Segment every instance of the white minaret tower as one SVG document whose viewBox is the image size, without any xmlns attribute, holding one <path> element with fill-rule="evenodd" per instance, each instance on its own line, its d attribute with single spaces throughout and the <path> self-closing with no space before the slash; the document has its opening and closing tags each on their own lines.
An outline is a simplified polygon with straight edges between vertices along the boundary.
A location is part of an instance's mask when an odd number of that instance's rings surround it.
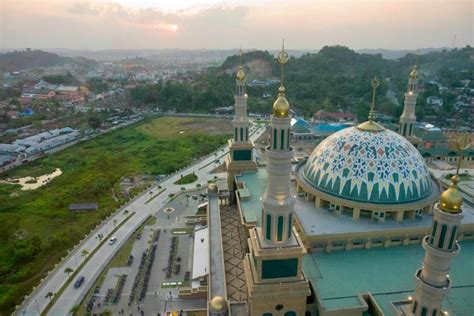
<svg viewBox="0 0 474 316">
<path fill-rule="evenodd" d="M 233 202 L 236 188 L 234 176 L 244 171 L 255 171 L 257 167 L 253 154 L 254 145 L 249 136 L 249 127 L 250 123 L 247 114 L 247 100 L 245 76 L 244 70 L 242 64 L 240 64 L 236 77 L 236 89 L 234 97 L 235 103 L 235 113 L 233 121 L 233 138 L 228 141 L 229 149 L 229 154 L 226 160 L 228 186 L 231 194 L 231 199 Z M 242 58 L 242 51 L 239 51 L 240 58 Z"/>
<path fill-rule="evenodd" d="M 442 193 L 439 204 L 435 205 L 431 234 L 424 237 L 422 244 L 426 252 L 422 267 L 418 269 L 415 275 L 416 288 L 415 295 L 407 315 L 422 316 L 433 316 L 444 315 L 441 310 L 443 301 L 452 286 L 449 274 L 452 258 L 459 253 L 460 247 L 457 241 L 461 220 L 463 219 L 462 208 L 463 197 L 457 188 L 459 170 L 462 157 L 459 158 L 456 175 L 452 177 L 452 182 L 449 188 Z M 465 150 L 469 147 L 469 140 L 466 133 L 458 143 L 458 148 L 461 152 Z"/>
<path fill-rule="evenodd" d="M 410 74 L 408 81 L 408 86 L 405 95 L 404 109 L 402 114 L 400 118 L 399 129 L 399 133 L 406 138 L 410 138 L 413 136 L 415 125 L 416 120 L 415 111 L 417 97 L 418 95 L 417 90 L 418 76 L 416 66 L 414 66 Z"/>
<path fill-rule="evenodd" d="M 305 315 L 306 309 L 306 299 L 310 292 L 309 285 L 302 272 L 302 259 L 306 252 L 302 242 L 293 227 L 292 217 L 294 208 L 295 200 L 291 193 L 290 188 L 291 161 L 293 157 L 293 150 L 290 146 L 290 127 L 289 104 L 285 96 L 285 89 L 283 85 L 283 66 L 289 59 L 284 47 L 277 57 L 282 70 L 281 84 L 278 97 L 273 105 L 271 124 L 271 144 L 266 148 L 267 162 L 267 188 L 262 198 L 263 202 L 262 215 L 262 227 L 257 227 L 249 230 L 249 252 L 244 259 L 244 267 L 249 297 L 249 305 L 250 315 L 260 316 L 270 313 L 274 315 Z"/>
</svg>

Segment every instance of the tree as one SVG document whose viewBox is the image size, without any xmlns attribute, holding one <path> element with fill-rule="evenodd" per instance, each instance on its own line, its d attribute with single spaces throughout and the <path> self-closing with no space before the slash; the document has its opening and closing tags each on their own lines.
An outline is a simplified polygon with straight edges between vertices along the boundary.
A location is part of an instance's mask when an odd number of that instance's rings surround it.
<svg viewBox="0 0 474 316">
<path fill-rule="evenodd" d="M 115 218 L 113 221 L 114 227 L 116 227 L 117 221 Z"/>
<path fill-rule="evenodd" d="M 74 316 L 78 315 L 78 314 L 80 310 L 80 305 L 75 305 L 70 309 L 70 313 Z"/>
<path fill-rule="evenodd" d="M 186 190 L 185 187 L 181 187 L 180 189 L 182 193 L 183 192 Z"/>
<path fill-rule="evenodd" d="M 87 257 L 89 255 L 89 251 L 87 249 L 83 249 L 81 253 L 81 257 Z"/>
<path fill-rule="evenodd" d="M 102 123 L 101 119 L 99 117 L 95 116 L 90 116 L 88 120 L 88 124 L 91 128 L 96 129 L 100 127 Z"/>
<path fill-rule="evenodd" d="M 199 189 L 201 188 L 201 184 L 199 183 L 195 185 L 197 186 L 196 187 Z"/>
<path fill-rule="evenodd" d="M 70 275 L 70 273 L 74 271 L 72 268 L 68 267 L 66 267 L 64 271 L 64 272 L 68 274 L 69 277 Z"/>
<path fill-rule="evenodd" d="M 45 297 L 45 298 L 49 298 L 51 302 L 53 296 L 56 295 L 52 292 L 48 292 Z"/>
</svg>

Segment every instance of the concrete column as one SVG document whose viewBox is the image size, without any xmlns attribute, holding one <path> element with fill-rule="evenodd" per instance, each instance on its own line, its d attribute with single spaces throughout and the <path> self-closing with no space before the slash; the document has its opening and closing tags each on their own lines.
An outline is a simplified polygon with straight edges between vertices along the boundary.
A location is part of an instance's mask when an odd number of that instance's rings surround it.
<svg viewBox="0 0 474 316">
<path fill-rule="evenodd" d="M 404 214 L 404 211 L 402 210 L 398 211 L 397 210 L 396 221 L 398 222 L 402 222 Z"/>
<path fill-rule="evenodd" d="M 371 238 L 368 238 L 364 246 L 364 248 L 369 249 L 372 247 L 372 242 Z"/>
<path fill-rule="evenodd" d="M 385 240 L 383 244 L 385 245 L 382 245 L 386 248 L 390 247 L 391 243 L 391 241 L 389 237 L 387 240 Z"/>
<path fill-rule="evenodd" d="M 352 250 L 352 245 L 353 247 L 352 240 L 350 239 L 348 240 L 347 240 L 345 248 L 346 251 L 348 251 Z"/>
<path fill-rule="evenodd" d="M 352 217 L 354 220 L 359 220 L 360 216 L 360 212 L 361 212 L 360 208 L 353 208 L 353 212 Z"/>
<path fill-rule="evenodd" d="M 318 208 L 322 208 L 322 200 L 318 197 L 316 197 L 315 200 L 315 207 Z"/>
</svg>

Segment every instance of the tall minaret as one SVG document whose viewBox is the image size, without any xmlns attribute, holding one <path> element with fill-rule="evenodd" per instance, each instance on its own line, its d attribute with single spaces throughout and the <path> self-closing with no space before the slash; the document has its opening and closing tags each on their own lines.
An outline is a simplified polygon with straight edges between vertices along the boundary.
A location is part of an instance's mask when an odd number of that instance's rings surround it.
<svg viewBox="0 0 474 316">
<path fill-rule="evenodd" d="M 440 202 L 435 206 L 431 234 L 424 237 L 422 244 L 426 252 L 422 267 L 418 269 L 415 275 L 416 286 L 414 299 L 410 306 L 409 315 L 419 316 L 444 315 L 441 310 L 443 301 L 452 286 L 449 274 L 452 258 L 459 253 L 460 247 L 457 241 L 461 220 L 463 219 L 462 208 L 463 198 L 457 187 L 459 180 L 459 170 L 462 157 L 459 158 L 456 173 L 452 178 L 451 186 L 441 194 Z M 462 152 L 469 148 L 469 140 L 466 133 L 458 142 L 458 149 Z"/>
<path fill-rule="evenodd" d="M 267 189 L 263 196 L 262 227 L 257 227 L 250 230 L 248 242 L 250 250 L 244 259 L 244 267 L 248 292 L 250 315 L 265 315 L 269 313 L 275 315 L 305 315 L 306 307 L 306 297 L 310 295 L 309 284 L 302 273 L 302 258 L 306 252 L 302 242 L 293 227 L 293 214 L 295 199 L 290 190 L 291 161 L 293 157 L 293 150 L 289 144 L 290 128 L 289 104 L 285 96 L 285 89 L 283 83 L 283 66 L 288 60 L 288 55 L 283 47 L 278 56 L 278 61 L 281 66 L 281 83 L 277 100 L 274 102 L 271 121 L 271 144 L 266 148 L 267 162 Z"/>
<path fill-rule="evenodd" d="M 235 103 L 235 113 L 233 121 L 233 138 L 228 140 L 229 148 L 229 154 L 226 160 L 228 187 L 231 193 L 231 200 L 234 200 L 235 188 L 235 175 L 243 171 L 256 170 L 257 166 L 252 152 L 253 152 L 254 145 L 249 136 L 249 127 L 250 123 L 247 114 L 247 97 L 246 90 L 245 75 L 241 60 L 242 58 L 242 50 L 239 51 L 240 59 L 240 65 L 236 77 L 236 89 L 234 97 Z"/>
<path fill-rule="evenodd" d="M 416 120 L 415 111 L 417 97 L 418 95 L 417 90 L 418 76 L 416 66 L 414 66 L 409 76 L 407 90 L 405 94 L 404 110 L 400 118 L 399 129 L 399 134 L 409 139 L 413 136 L 415 125 Z"/>
</svg>

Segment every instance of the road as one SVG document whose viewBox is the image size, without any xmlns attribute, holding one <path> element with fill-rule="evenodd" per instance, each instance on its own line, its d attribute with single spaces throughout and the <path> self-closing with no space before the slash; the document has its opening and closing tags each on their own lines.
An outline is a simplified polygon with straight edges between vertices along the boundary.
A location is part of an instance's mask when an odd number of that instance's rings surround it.
<svg viewBox="0 0 474 316">
<path fill-rule="evenodd" d="M 163 207 L 170 193 L 178 193 L 183 186 L 187 189 L 196 188 L 196 183 L 185 185 L 178 185 L 172 184 L 183 175 L 194 172 L 198 177 L 198 182 L 204 186 L 214 176 L 209 173 L 216 167 L 216 156 L 212 154 L 206 158 L 174 174 L 162 182 L 160 186 L 166 189 L 163 193 L 147 203 L 147 202 L 159 189 L 155 187 L 145 192 L 108 218 L 94 234 L 89 235 L 80 247 L 76 247 L 68 258 L 62 261 L 59 265 L 37 290 L 32 294 L 27 302 L 16 314 L 21 315 L 39 315 L 47 306 L 50 300 L 47 296 L 48 292 L 57 293 L 67 281 L 68 275 L 63 271 L 68 267 L 75 270 L 86 258 L 81 254 L 85 248 L 91 254 L 99 245 L 100 241 L 95 237 L 100 233 L 106 236 L 128 216 L 123 213 L 125 209 L 129 211 L 128 215 L 134 213 L 114 234 L 118 241 L 113 245 L 105 243 L 90 257 L 88 262 L 79 271 L 78 276 L 85 275 L 85 281 L 79 289 L 74 289 L 73 282 L 69 284 L 50 310 L 48 315 L 59 316 L 67 315 L 73 306 L 79 303 L 107 263 L 126 241 L 129 236 L 151 215 Z M 251 137 L 254 142 L 265 131 L 265 127 L 259 127 Z M 227 145 L 217 150 L 217 158 L 227 153 Z M 224 162 L 221 157 L 220 163 Z"/>
</svg>

